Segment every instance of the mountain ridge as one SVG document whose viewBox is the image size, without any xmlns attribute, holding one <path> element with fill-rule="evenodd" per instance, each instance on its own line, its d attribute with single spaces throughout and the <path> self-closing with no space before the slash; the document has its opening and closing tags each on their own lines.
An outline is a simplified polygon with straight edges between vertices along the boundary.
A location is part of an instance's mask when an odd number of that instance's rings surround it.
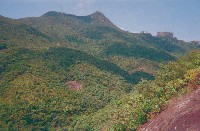
<svg viewBox="0 0 200 131">
<path fill-rule="evenodd" d="M 164 62 L 175 59 L 191 49 L 194 49 L 199 46 L 183 42 L 178 40 L 174 38 L 160 38 L 144 33 L 138 33 L 134 34 L 125 32 L 114 25 L 110 21 L 105 15 L 100 12 L 95 12 L 89 15 L 83 16 L 78 16 L 54 11 L 50 11 L 38 17 L 31 17 L 16 19 L 12 19 L 8 21 L 12 23 L 14 27 L 16 22 L 17 23 L 22 25 L 29 29 L 29 33 L 27 31 L 27 29 L 17 31 L 19 35 L 21 32 L 27 32 L 27 34 L 31 34 L 31 32 L 36 34 L 40 34 L 40 40 L 45 42 L 37 42 L 38 39 L 32 39 L 36 36 L 30 36 L 28 39 L 29 42 L 24 42 L 24 33 L 22 33 L 19 37 L 13 34 L 11 39 L 18 39 L 23 41 L 18 44 L 19 46 L 23 43 L 28 46 L 21 45 L 27 47 L 38 49 L 48 49 L 51 47 L 62 47 L 74 49 L 82 51 L 99 58 L 106 60 L 110 60 L 119 66 L 130 72 L 134 71 L 136 67 L 139 68 L 138 61 L 142 61 L 141 65 L 151 65 L 146 71 L 151 74 L 152 74 L 155 64 L 159 62 Z M 5 30 L 6 35 L 2 34 L 2 38 L 9 36 L 7 31 L 1 26 L 3 32 Z M 127 61 L 123 63 L 120 59 L 121 58 Z M 9 30 L 13 30 L 9 27 L 5 27 Z M 133 60 L 136 64 L 131 64 Z M 100 21 L 103 19 L 103 23 Z M 16 27 L 17 29 L 22 28 Z M 128 64 L 124 64 L 127 62 Z"/>
<path fill-rule="evenodd" d="M 106 129 L 121 130 L 135 129 L 148 120 L 150 111 L 157 113 L 161 110 L 162 104 L 180 90 L 184 93 L 185 89 L 181 87 L 187 85 L 195 85 L 198 81 L 196 75 L 199 71 L 197 67 L 199 66 L 199 51 L 193 52 L 185 59 L 172 62 L 189 51 L 200 48 L 199 46 L 187 43 L 174 38 L 159 38 L 146 33 L 129 33 L 122 30 L 117 27 L 103 14 L 98 12 L 85 16 L 77 16 L 58 12 L 50 11 L 39 17 L 30 17 L 15 19 L 0 18 L 0 102 L 0 121 L 2 129 L 9 130 L 102 130 Z M 73 85 L 81 85 L 81 90 L 73 90 Z M 76 83 L 70 85 L 71 82 Z"/>
<path fill-rule="evenodd" d="M 72 14 L 68 14 L 60 12 L 52 11 L 50 11 L 40 16 L 41 17 L 69 17 L 81 20 L 83 21 L 86 20 L 86 22 L 92 22 L 92 21 L 96 22 L 100 24 L 104 24 L 109 26 L 118 27 L 112 23 L 104 14 L 98 11 L 95 12 L 89 15 L 81 16 L 74 15 Z"/>
</svg>

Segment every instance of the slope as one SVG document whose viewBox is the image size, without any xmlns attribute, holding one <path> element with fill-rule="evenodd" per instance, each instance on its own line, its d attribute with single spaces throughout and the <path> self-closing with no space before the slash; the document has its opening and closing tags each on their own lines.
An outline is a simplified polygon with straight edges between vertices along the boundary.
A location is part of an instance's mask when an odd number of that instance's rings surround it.
<svg viewBox="0 0 200 131">
<path fill-rule="evenodd" d="M 175 98 L 180 97 L 184 94 L 192 91 L 198 88 L 200 84 L 200 51 L 195 51 L 184 57 L 180 59 L 176 62 L 171 62 L 167 64 L 162 66 L 156 77 L 154 81 L 148 81 L 144 80 L 135 86 L 132 92 L 121 97 L 117 100 L 112 101 L 111 103 L 104 108 L 96 112 L 89 115 L 82 116 L 74 127 L 74 129 L 85 129 L 87 128 L 91 130 L 135 130 L 152 118 L 153 118 L 165 109 L 167 104 L 170 100 Z M 163 121 L 158 122 L 153 120 L 153 123 L 158 124 L 164 123 Z M 167 122 L 172 122 L 167 119 L 161 117 Z M 161 113 L 162 116 L 167 116 L 163 113 Z M 188 112 L 190 109 L 185 108 Z M 179 105 L 175 105 L 176 108 Z M 158 117 L 159 121 L 160 119 L 159 115 Z M 165 127 L 161 129 L 166 129 Z M 151 126 L 155 126 L 154 124 Z"/>
<path fill-rule="evenodd" d="M 175 39 L 159 38 L 154 37 L 149 34 L 133 34 L 125 32 L 116 27 L 109 19 L 99 12 L 86 16 L 78 16 L 55 12 L 49 12 L 39 17 L 34 17 L 19 19 L 13 19 L 0 17 L 0 62 L 0 88 L 1 92 L 0 103 L 0 121 L 2 129 L 11 130 L 46 130 L 55 129 L 55 130 L 84 128 L 89 130 L 101 128 L 100 126 L 104 125 L 106 120 L 105 117 L 99 118 L 98 114 L 102 113 L 107 116 L 108 108 L 112 113 L 112 102 L 116 107 L 115 102 L 122 97 L 125 101 L 125 96 L 131 92 L 136 87 L 134 87 L 142 78 L 150 80 L 154 78 L 155 71 L 159 68 L 158 65 L 163 62 L 165 63 L 170 60 L 175 60 L 177 56 L 182 54 L 196 47 L 196 45 L 190 45 Z M 72 86 L 81 85 L 81 90 L 73 90 Z M 115 123 L 109 119 L 107 127 L 112 127 Z M 165 40 L 165 45 L 161 45 Z M 90 127 L 89 122 L 93 122 Z M 118 109 L 123 112 L 122 108 Z M 68 83 L 76 83 L 71 85 Z M 121 114 L 117 111 L 117 115 Z M 92 116 L 95 119 L 91 120 Z"/>
<path fill-rule="evenodd" d="M 140 70 L 150 74 L 154 74 L 156 69 L 155 66 L 158 67 L 158 63 L 171 60 L 175 60 L 176 58 L 193 49 L 199 48 L 199 46 L 190 44 L 183 41 L 178 40 L 175 38 L 171 39 L 169 38 L 161 38 L 155 37 L 150 34 L 146 33 L 142 33 L 136 34 L 126 32 L 122 30 L 117 27 L 107 18 L 101 12 L 96 12 L 90 15 L 86 16 L 78 16 L 62 13 L 51 11 L 39 17 L 25 18 L 17 20 L 17 21 L 35 28 L 46 35 L 54 38 L 53 46 L 57 46 L 57 42 L 62 47 L 70 48 L 82 51 L 105 60 L 108 60 L 116 64 L 128 72 L 133 72 L 142 66 L 147 70 Z"/>
<path fill-rule="evenodd" d="M 22 130 L 46 130 L 50 128 L 56 128 L 65 126 L 69 127 L 77 118 L 79 116 L 92 113 L 106 106 L 111 101 L 128 92 L 132 89 L 132 84 L 128 83 L 120 74 L 121 69 L 110 63 L 98 59 L 92 56 L 71 49 L 57 48 L 53 48 L 43 52 L 37 51 L 33 51 L 26 49 L 13 50 L 5 49 L 3 50 L 1 60 L 1 68 L 0 85 L 1 89 L 0 106 L 1 114 L 0 118 L 2 129 L 13 130 L 19 129 Z M 66 82 L 75 81 L 83 85 L 83 90 L 77 91 L 72 90 Z M 115 72 L 116 70 L 108 68 L 108 66 L 114 67 L 119 70 L 119 73 Z M 60 54 L 63 54 L 61 58 Z"/>
<path fill-rule="evenodd" d="M 6 43 L 8 46 L 13 47 L 24 47 L 32 49 L 37 47 L 38 46 L 44 47 L 44 45 L 48 45 L 52 39 L 48 36 L 42 33 L 36 29 L 25 24 L 20 23 L 13 19 L 8 18 L 4 17 L 1 17 L 0 20 L 0 29 L 1 31 L 0 36 L 0 40 L 1 44 L 2 44 Z"/>
<path fill-rule="evenodd" d="M 142 131 L 149 131 L 153 130 L 155 131 L 166 130 L 170 131 L 171 130 L 199 130 L 200 128 L 199 124 L 200 122 L 200 105 L 199 107 L 200 101 L 200 87 L 197 87 L 197 90 L 193 91 L 193 92 L 188 94 L 181 98 L 172 102 L 170 102 L 170 104 L 167 109 L 162 112 L 162 113 L 152 120 L 144 125 L 138 130 Z"/>
</svg>

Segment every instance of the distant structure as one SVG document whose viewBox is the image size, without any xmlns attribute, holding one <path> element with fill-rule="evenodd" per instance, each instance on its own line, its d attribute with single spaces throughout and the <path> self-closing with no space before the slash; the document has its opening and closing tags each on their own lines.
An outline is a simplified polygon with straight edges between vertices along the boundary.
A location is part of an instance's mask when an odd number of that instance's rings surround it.
<svg viewBox="0 0 200 131">
<path fill-rule="evenodd" d="M 173 33 L 171 32 L 157 32 L 157 37 L 164 37 L 173 38 Z"/>
<path fill-rule="evenodd" d="M 144 34 L 149 32 L 143 31 L 141 31 L 140 34 Z"/>
<path fill-rule="evenodd" d="M 149 32 L 145 31 L 141 31 L 139 34 L 151 35 Z"/>
<path fill-rule="evenodd" d="M 200 44 L 200 41 L 192 41 L 189 43 L 196 44 Z"/>
</svg>

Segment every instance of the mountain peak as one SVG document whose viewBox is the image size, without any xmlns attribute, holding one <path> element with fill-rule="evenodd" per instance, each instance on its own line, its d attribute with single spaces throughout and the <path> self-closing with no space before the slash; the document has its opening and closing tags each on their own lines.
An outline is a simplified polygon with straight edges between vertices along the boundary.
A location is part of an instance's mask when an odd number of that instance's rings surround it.
<svg viewBox="0 0 200 131">
<path fill-rule="evenodd" d="M 97 11 L 89 16 L 91 16 L 91 20 L 92 19 L 97 22 L 103 24 L 111 25 L 114 26 L 114 24 L 102 13 L 98 11 Z"/>
<path fill-rule="evenodd" d="M 59 16 L 63 14 L 64 13 L 54 11 L 50 11 L 46 13 L 41 16 Z"/>
<path fill-rule="evenodd" d="M 0 18 L 3 19 L 7 18 L 7 17 L 0 15 Z"/>
<path fill-rule="evenodd" d="M 108 18 L 106 18 L 104 14 L 98 11 L 96 11 L 96 12 L 90 15 L 92 19 L 100 22 L 103 22 L 108 20 Z"/>
<path fill-rule="evenodd" d="M 90 19 L 89 21 L 91 20 L 96 23 L 99 24 L 110 26 L 117 28 L 116 27 L 103 13 L 102 13 L 98 11 L 95 12 L 90 15 L 84 16 L 78 16 L 70 14 L 67 14 L 59 12 L 54 11 L 50 11 L 42 15 L 42 17 L 54 17 L 59 18 L 68 17 L 73 18 L 84 21 L 86 20 L 88 22 L 87 20 Z"/>
<path fill-rule="evenodd" d="M 106 16 L 102 13 L 98 11 L 94 12 L 93 14 L 90 15 L 93 16 L 91 15 L 99 16 L 104 16 L 104 17 Z"/>
</svg>

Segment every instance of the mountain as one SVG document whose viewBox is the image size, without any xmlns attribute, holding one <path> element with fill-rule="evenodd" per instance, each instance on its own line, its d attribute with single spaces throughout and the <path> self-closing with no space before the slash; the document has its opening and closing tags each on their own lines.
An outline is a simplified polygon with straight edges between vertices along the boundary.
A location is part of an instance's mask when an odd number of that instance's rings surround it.
<svg viewBox="0 0 200 131">
<path fill-rule="evenodd" d="M 48 12 L 41 16 L 44 17 L 55 17 L 59 18 L 63 17 L 67 17 L 78 20 L 88 22 L 92 22 L 90 23 L 95 22 L 101 24 L 115 27 L 115 25 L 106 17 L 105 16 L 105 15 L 100 12 L 96 11 L 96 12 L 90 15 L 86 16 L 79 16 L 68 14 L 57 12 L 53 11 L 49 11 L 51 12 Z"/>
<path fill-rule="evenodd" d="M 186 58 L 185 70 L 174 67 L 166 67 L 167 72 L 160 72 L 164 76 L 158 78 L 156 73 L 161 68 L 159 64 L 166 64 L 170 61 L 174 61 L 188 52 L 195 49 L 199 49 L 200 45 L 188 43 L 174 38 L 159 38 L 147 33 L 129 33 L 120 29 L 115 25 L 103 14 L 98 12 L 85 16 L 79 16 L 52 11 L 50 11 L 38 17 L 30 17 L 18 19 L 13 19 L 1 16 L 0 19 L 0 76 L 0 111 L 0 121 L 2 129 L 9 130 L 77 130 L 85 129 L 88 130 L 99 130 L 103 127 L 120 129 L 125 128 L 135 128 L 147 121 L 147 117 L 142 118 L 138 117 L 133 123 L 123 124 L 127 120 L 132 120 L 119 115 L 129 115 L 122 112 L 133 113 L 142 117 L 154 109 L 160 109 L 160 106 L 173 94 L 165 94 L 158 88 L 159 84 L 147 85 L 152 88 L 153 96 L 159 95 L 163 97 L 153 99 L 145 96 L 145 92 L 151 96 L 146 88 L 142 89 L 145 85 L 145 80 L 153 80 L 160 83 L 164 86 L 161 82 L 171 79 L 164 75 L 169 74 L 175 81 L 178 76 L 183 76 L 180 70 L 186 71 L 189 68 L 196 69 L 196 63 L 198 66 L 198 50 L 191 57 L 191 64 Z M 137 106 L 132 112 L 131 107 L 126 104 L 135 101 Z M 159 108 L 154 108 L 155 104 L 162 98 L 164 102 L 159 104 Z M 138 106 L 142 102 L 147 104 L 144 107 Z M 149 110 L 140 113 L 139 109 Z M 148 98 L 154 100 L 149 104 Z M 165 85 L 167 91 L 170 85 Z M 179 69 L 178 72 L 172 69 Z M 114 106 L 116 110 L 111 110 Z M 142 79 L 144 84 L 140 83 Z"/>
<path fill-rule="evenodd" d="M 105 107 L 96 112 L 89 115 L 85 115 L 81 117 L 79 121 L 75 127 L 79 127 L 83 129 L 98 130 L 117 130 L 121 131 L 126 130 L 134 130 L 138 129 L 143 130 L 163 130 L 167 129 L 171 130 L 175 128 L 183 130 L 188 129 L 199 129 L 199 125 L 197 124 L 199 121 L 199 104 L 198 106 L 199 101 L 200 73 L 200 51 L 195 51 L 181 58 L 175 62 L 169 62 L 168 64 L 162 65 L 156 76 L 155 80 L 151 81 L 144 80 L 135 86 L 133 91 L 128 94 L 126 94 L 116 100 L 113 101 Z M 142 124 L 146 123 L 147 121 L 148 123 L 141 127 Z"/>
<path fill-rule="evenodd" d="M 167 38 L 161 38 L 155 37 L 150 34 L 144 33 L 134 34 L 125 32 L 116 27 L 113 23 L 100 12 L 96 12 L 90 15 L 86 16 L 78 16 L 52 11 L 50 11 L 39 17 L 32 17 L 15 20 L 18 22 L 32 27 L 43 34 L 49 37 L 50 43 L 41 45 L 40 48 L 58 47 L 58 42 L 61 47 L 71 48 L 82 51 L 90 54 L 96 57 L 106 60 L 110 61 L 116 64 L 125 70 L 129 72 L 134 72 L 135 69 L 140 68 L 141 64 L 143 66 L 148 65 L 148 67 L 145 67 L 147 73 L 152 74 L 158 66 L 158 62 L 164 61 L 173 60 L 190 50 L 198 48 L 194 45 L 178 40 L 175 38 L 171 39 Z"/>
</svg>

